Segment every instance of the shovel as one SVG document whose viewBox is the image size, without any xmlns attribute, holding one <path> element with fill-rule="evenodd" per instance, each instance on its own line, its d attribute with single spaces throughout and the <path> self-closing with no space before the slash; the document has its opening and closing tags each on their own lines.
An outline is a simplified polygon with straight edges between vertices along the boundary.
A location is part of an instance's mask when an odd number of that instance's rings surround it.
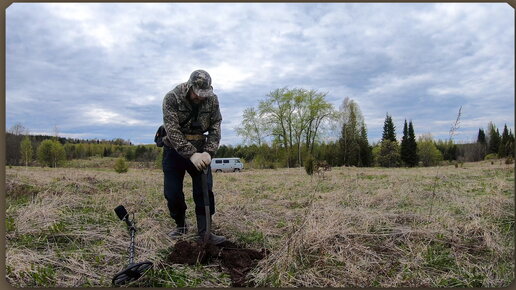
<svg viewBox="0 0 516 290">
<path fill-rule="evenodd" d="M 211 233 L 210 204 L 208 190 L 208 183 L 207 179 L 209 167 L 208 167 L 204 169 L 201 175 L 202 188 L 203 192 L 203 196 L 205 212 L 206 224 L 206 230 L 204 236 L 204 245 L 206 245 L 207 244 Z"/>
</svg>

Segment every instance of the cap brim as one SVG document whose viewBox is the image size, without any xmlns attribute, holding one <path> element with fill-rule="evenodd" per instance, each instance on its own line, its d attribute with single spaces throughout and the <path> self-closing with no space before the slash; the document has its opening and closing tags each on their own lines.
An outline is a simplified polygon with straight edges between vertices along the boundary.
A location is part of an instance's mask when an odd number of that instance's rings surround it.
<svg viewBox="0 0 516 290">
<path fill-rule="evenodd" d="M 198 89 L 193 86 L 192 88 L 195 94 L 201 97 L 205 98 L 212 97 L 214 95 L 213 90 L 212 88 L 203 90 L 204 89 Z"/>
</svg>

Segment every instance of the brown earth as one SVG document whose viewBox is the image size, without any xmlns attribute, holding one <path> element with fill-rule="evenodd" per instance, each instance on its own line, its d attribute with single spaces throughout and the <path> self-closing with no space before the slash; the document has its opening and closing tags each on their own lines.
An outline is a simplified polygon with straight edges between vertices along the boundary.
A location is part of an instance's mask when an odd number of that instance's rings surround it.
<svg viewBox="0 0 516 290">
<path fill-rule="evenodd" d="M 176 243 L 167 257 L 165 262 L 169 264 L 183 264 L 194 265 L 198 263 L 203 264 L 207 264 L 213 262 L 218 262 L 220 266 L 230 274 L 233 287 L 239 287 L 252 286 L 246 279 L 247 273 L 257 265 L 258 261 L 266 257 L 270 252 L 266 249 L 257 250 L 244 248 L 232 242 L 228 241 L 218 245 L 213 245 L 192 241 L 181 240 Z"/>
</svg>

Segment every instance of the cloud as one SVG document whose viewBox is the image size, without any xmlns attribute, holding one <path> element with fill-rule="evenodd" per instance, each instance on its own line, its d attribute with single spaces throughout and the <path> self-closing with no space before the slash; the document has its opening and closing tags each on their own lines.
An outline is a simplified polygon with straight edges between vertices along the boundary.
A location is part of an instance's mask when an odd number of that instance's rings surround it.
<svg viewBox="0 0 516 290">
<path fill-rule="evenodd" d="M 102 108 L 91 108 L 84 111 L 83 117 L 85 118 L 85 122 L 89 124 L 108 125 L 119 125 L 126 126 L 143 125 L 146 123 L 141 120 L 131 118 L 127 116 L 123 116 L 119 113 Z"/>
<path fill-rule="evenodd" d="M 194 69 L 205 69 L 210 73 L 223 110 L 223 142 L 239 143 L 240 139 L 233 130 L 246 106 L 254 106 L 272 90 L 283 87 L 300 87 L 328 92 L 328 100 L 337 108 L 346 96 L 357 101 L 364 115 L 371 141 L 380 136 L 386 111 L 390 113 L 399 128 L 405 118 L 414 121 L 416 131 L 445 132 L 451 125 L 444 124 L 454 118 L 459 107 L 463 106 L 463 130 L 470 130 L 481 122 L 492 120 L 502 127 L 504 122 L 514 129 L 514 25 L 513 8 L 503 3 L 176 3 L 15 3 L 6 10 L 6 125 L 21 122 L 30 129 L 47 130 L 57 123 L 69 134 L 95 134 L 109 138 L 129 138 L 135 142 L 148 142 L 162 118 L 161 106 L 164 95 L 178 84 L 186 81 Z"/>
<path fill-rule="evenodd" d="M 154 95 L 146 95 L 144 96 L 131 96 L 129 100 L 129 101 L 132 105 L 139 106 L 152 106 L 154 105 L 161 100 L 158 96 Z"/>
<path fill-rule="evenodd" d="M 226 90 L 230 91 L 238 87 L 244 86 L 250 80 L 253 75 L 252 73 L 244 71 L 241 67 L 231 65 L 223 61 L 222 63 L 214 67 L 208 67 L 207 69 L 211 75 L 215 76 L 215 79 L 212 78 L 212 81 L 218 83 L 221 90 Z"/>
<path fill-rule="evenodd" d="M 389 73 L 391 74 L 385 74 L 375 77 L 370 80 L 371 84 L 369 90 L 365 93 L 368 95 L 390 95 L 397 94 L 401 95 L 405 93 L 407 89 L 409 89 L 415 86 L 423 85 L 429 83 L 436 78 L 431 73 L 417 74 L 412 75 L 404 76 L 397 74 Z"/>
</svg>

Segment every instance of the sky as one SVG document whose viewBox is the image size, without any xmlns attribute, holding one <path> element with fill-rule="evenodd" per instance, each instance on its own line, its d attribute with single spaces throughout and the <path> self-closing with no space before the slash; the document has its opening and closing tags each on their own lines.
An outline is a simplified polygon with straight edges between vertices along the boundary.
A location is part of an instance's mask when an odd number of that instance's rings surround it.
<svg viewBox="0 0 516 290">
<path fill-rule="evenodd" d="M 456 142 L 475 142 L 479 128 L 486 129 L 490 120 L 502 131 L 505 123 L 514 133 L 515 66 L 514 9 L 506 3 L 138 3 L 14 3 L 6 10 L 6 130 L 20 123 L 32 134 L 44 134 L 83 139 L 125 139 L 137 144 L 151 144 L 156 130 L 163 121 L 162 108 L 163 96 L 177 85 L 188 80 L 190 72 L 202 68 L 211 74 L 214 90 L 219 100 L 223 119 L 221 145 L 242 145 L 243 139 L 235 133 L 246 107 L 255 107 L 272 91 L 282 87 L 312 89 L 328 94 L 326 100 L 338 109 L 347 96 L 358 104 L 364 117 L 370 143 L 380 140 L 386 114 L 391 115 L 400 140 L 405 119 L 413 122 L 416 135 L 431 133 L 435 139 L 447 139 L 461 107 L 460 124 L 453 137 Z M 320 140 L 327 141 L 338 135 L 338 131 L 327 130 Z"/>
</svg>

